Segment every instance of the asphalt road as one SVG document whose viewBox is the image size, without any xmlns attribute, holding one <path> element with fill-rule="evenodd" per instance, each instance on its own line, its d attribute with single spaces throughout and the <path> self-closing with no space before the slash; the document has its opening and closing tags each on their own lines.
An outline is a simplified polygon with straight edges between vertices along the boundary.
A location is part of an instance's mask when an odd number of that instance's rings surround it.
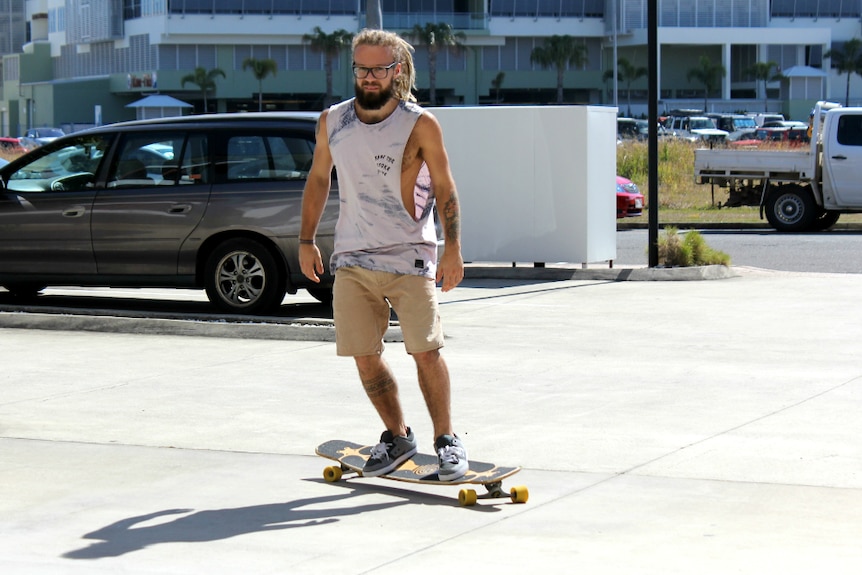
<svg viewBox="0 0 862 575">
<path fill-rule="evenodd" d="M 700 230 L 709 247 L 729 254 L 733 266 L 745 266 L 784 271 L 834 273 L 862 273 L 862 231 L 852 230 L 838 230 L 806 234 L 783 234 L 772 230 L 759 229 L 755 230 Z M 648 229 L 621 230 L 617 234 L 617 258 L 614 263 L 618 266 L 647 266 Z"/>
<path fill-rule="evenodd" d="M 0 289 L 0 311 L 52 314 L 72 313 L 91 316 L 156 317 L 167 319 L 189 319 L 206 322 L 294 324 L 299 318 L 313 318 L 317 321 L 332 321 L 331 308 L 319 303 L 304 291 L 288 296 L 278 311 L 265 317 L 222 314 L 208 303 L 203 290 L 53 287 L 48 289 L 33 301 L 21 301 Z M 730 255 L 732 265 L 796 272 L 845 273 L 862 273 L 862 231 L 840 230 L 808 234 L 781 234 L 772 230 L 758 229 L 754 230 L 700 230 L 708 245 Z M 634 229 L 617 231 L 617 257 L 614 261 L 615 267 L 645 267 L 647 263 L 648 229 Z"/>
</svg>

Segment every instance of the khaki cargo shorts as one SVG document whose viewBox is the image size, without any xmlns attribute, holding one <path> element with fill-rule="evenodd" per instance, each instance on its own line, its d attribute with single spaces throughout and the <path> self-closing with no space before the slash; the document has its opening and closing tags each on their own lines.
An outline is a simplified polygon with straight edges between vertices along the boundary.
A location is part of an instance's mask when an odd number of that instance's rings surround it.
<svg viewBox="0 0 862 575">
<path fill-rule="evenodd" d="M 333 309 L 336 332 L 336 347 L 338 356 L 357 356 L 381 354 L 384 348 L 383 338 L 389 324 L 390 314 L 390 304 L 397 314 L 407 352 L 411 354 L 439 349 L 444 346 L 443 332 L 438 307 L 435 281 L 424 277 L 369 270 L 358 267 L 344 267 L 336 269 L 333 293 Z"/>
</svg>

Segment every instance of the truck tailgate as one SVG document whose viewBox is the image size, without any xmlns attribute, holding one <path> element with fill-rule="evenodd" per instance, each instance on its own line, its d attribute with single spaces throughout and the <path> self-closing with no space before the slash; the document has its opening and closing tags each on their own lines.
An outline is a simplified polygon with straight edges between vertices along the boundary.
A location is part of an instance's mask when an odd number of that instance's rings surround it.
<svg viewBox="0 0 862 575">
<path fill-rule="evenodd" d="M 703 183 L 716 179 L 729 178 L 752 178 L 782 180 L 793 180 L 813 178 L 815 165 L 812 160 L 810 151 L 759 150 L 697 149 L 695 153 L 694 170 L 697 181 Z"/>
</svg>

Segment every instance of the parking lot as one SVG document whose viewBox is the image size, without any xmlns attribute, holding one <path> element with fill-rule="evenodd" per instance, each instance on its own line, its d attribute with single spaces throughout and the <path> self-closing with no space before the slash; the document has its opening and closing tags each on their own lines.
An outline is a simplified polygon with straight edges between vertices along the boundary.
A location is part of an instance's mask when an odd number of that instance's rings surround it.
<svg viewBox="0 0 862 575">
<path fill-rule="evenodd" d="M 457 487 L 419 487 L 377 479 L 325 484 L 314 446 L 333 437 L 372 442 L 381 428 L 359 385 L 350 360 L 336 358 L 329 341 L 47 329 L 1 328 L 3 394 L 0 403 L 0 485 L 9 496 L 0 501 L 0 568 L 9 573 L 392 573 L 450 565 L 457 572 L 482 569 L 512 574 L 539 567 L 594 573 L 858 573 L 862 565 L 857 539 L 862 511 L 860 420 L 862 382 L 857 351 L 862 325 L 853 302 L 862 287 L 861 275 L 784 273 L 740 268 L 738 277 L 712 281 L 660 281 L 475 279 L 442 296 L 447 358 L 453 379 L 455 423 L 474 459 L 524 467 L 510 482 L 530 487 L 528 504 L 488 503 L 470 509 L 457 506 Z M 385 352 L 400 380 L 406 412 L 424 451 L 430 448 L 431 432 L 410 359 L 394 340 Z"/>
</svg>

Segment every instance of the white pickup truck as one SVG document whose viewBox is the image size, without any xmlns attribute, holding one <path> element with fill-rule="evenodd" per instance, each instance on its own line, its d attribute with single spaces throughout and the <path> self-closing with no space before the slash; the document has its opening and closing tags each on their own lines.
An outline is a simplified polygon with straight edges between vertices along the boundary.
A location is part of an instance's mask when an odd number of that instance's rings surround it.
<svg viewBox="0 0 862 575">
<path fill-rule="evenodd" d="M 862 213 L 862 108 L 844 108 L 835 103 L 818 102 L 814 110 L 810 145 L 800 149 L 698 149 L 695 153 L 694 171 L 697 184 L 710 183 L 729 188 L 731 202 L 726 205 L 745 203 L 740 198 L 758 197 L 761 213 L 776 230 L 787 232 L 817 231 L 827 229 L 836 223 L 841 213 Z"/>
</svg>

